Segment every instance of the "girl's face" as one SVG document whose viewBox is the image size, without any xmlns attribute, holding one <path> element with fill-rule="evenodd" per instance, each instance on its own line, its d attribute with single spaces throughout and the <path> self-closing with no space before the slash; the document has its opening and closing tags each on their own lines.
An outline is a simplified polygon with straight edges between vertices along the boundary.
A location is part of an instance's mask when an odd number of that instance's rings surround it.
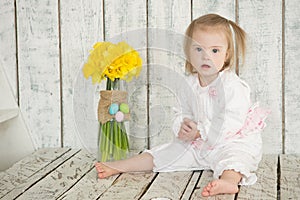
<svg viewBox="0 0 300 200">
<path fill-rule="evenodd" d="M 227 40 L 224 34 L 220 31 L 212 29 L 200 30 L 202 29 L 196 29 L 193 34 L 192 39 L 193 39 L 190 50 L 190 62 L 195 69 L 198 73 L 199 78 L 201 86 L 205 86 L 207 85 L 217 78 L 219 72 L 222 68 L 227 57 L 227 53 L 228 45 Z"/>
</svg>

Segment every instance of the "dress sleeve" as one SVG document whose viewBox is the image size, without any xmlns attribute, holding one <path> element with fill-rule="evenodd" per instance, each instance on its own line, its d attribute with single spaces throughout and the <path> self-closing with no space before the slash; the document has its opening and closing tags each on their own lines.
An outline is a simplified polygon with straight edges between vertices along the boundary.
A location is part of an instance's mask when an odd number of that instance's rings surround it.
<svg viewBox="0 0 300 200">
<path fill-rule="evenodd" d="M 223 134 L 234 133 L 238 132 L 243 126 L 247 117 L 247 114 L 251 105 L 250 96 L 250 89 L 248 85 L 244 83 L 233 86 L 231 91 L 230 89 L 227 95 L 225 95 L 225 112 L 224 121 L 222 129 L 221 129 Z"/>
<path fill-rule="evenodd" d="M 174 109 L 175 115 L 173 119 L 173 123 L 172 128 L 173 132 L 177 138 L 181 125 L 181 124 L 184 118 L 194 119 L 193 104 L 193 99 L 195 99 L 195 93 L 190 89 L 192 88 L 187 88 L 181 87 L 177 92 L 177 94 L 178 106 L 172 108 Z"/>
<path fill-rule="evenodd" d="M 200 124 L 200 133 L 203 132 L 203 139 L 206 140 L 209 145 L 214 145 L 219 141 L 225 138 L 227 134 L 233 134 L 239 131 L 243 126 L 245 122 L 250 105 L 250 89 L 248 85 L 241 81 L 233 84 L 228 85 L 224 87 L 223 94 L 219 91 L 218 100 L 213 101 L 212 106 L 212 116 L 211 120 L 206 120 L 204 124 Z"/>
</svg>

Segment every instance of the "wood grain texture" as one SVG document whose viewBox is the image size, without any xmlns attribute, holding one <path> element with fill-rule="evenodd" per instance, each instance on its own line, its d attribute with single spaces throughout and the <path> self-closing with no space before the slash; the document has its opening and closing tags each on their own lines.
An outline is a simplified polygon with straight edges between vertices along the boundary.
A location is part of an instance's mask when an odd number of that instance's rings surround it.
<svg viewBox="0 0 300 200">
<path fill-rule="evenodd" d="M 181 200 L 189 200 L 191 197 L 192 193 L 193 193 L 196 186 L 199 180 L 202 173 L 201 171 L 195 171 L 192 176 L 185 190 L 183 196 L 182 194 Z"/>
<path fill-rule="evenodd" d="M 280 155 L 280 163 L 277 163 L 278 159 L 278 155 L 264 155 L 257 171 L 258 179 L 257 183 L 251 186 L 240 186 L 240 192 L 236 195 L 221 195 L 205 198 L 200 195 L 205 185 L 213 179 L 213 172 L 208 170 L 202 171 L 195 171 L 160 173 L 147 172 L 135 173 L 124 173 L 120 175 L 115 175 L 106 179 L 97 179 L 94 164 L 95 160 L 91 154 L 84 150 L 71 149 L 67 148 L 46 148 L 37 151 L 18 162 L 9 169 L 0 173 L 0 198 L 5 200 L 16 199 L 114 199 L 202 199 L 232 199 L 271 199 L 298 199 L 300 191 L 300 154 L 284 154 Z M 277 189 L 279 189 L 278 194 L 277 198 Z"/>
<path fill-rule="evenodd" d="M 295 0 L 289 0 L 285 2 L 284 26 L 285 42 L 284 46 L 285 50 L 284 55 L 285 57 L 284 62 L 285 82 L 284 86 L 285 110 L 285 147 L 284 152 L 288 154 L 291 153 L 300 153 L 300 137 L 298 132 L 296 131 L 300 129 L 299 117 L 300 115 L 300 107 L 299 100 L 300 96 L 299 89 L 300 72 L 298 68 L 300 64 L 299 58 L 300 56 L 300 49 L 299 51 L 300 42 L 298 38 L 300 37 L 300 27 L 299 14 L 300 16 L 299 2 Z"/>
<path fill-rule="evenodd" d="M 21 160 L 5 171 L 0 173 L 0 197 L 4 196 L 11 191 L 15 189 L 21 185 L 26 183 L 28 180 L 28 178 L 32 177 L 36 172 L 42 169 L 70 150 L 67 148 L 49 148 L 51 149 L 45 148 L 47 149 L 41 149 L 35 152 L 30 156 L 28 156 Z"/>
<path fill-rule="evenodd" d="M 65 152 L 60 156 L 44 167 L 40 169 L 36 168 L 34 168 L 32 169 L 33 173 L 35 170 L 35 173 L 33 174 L 23 182 L 20 184 L 15 186 L 9 193 L 5 195 L 4 199 L 11 200 L 9 199 L 14 199 L 22 194 L 31 187 L 37 182 L 44 178 L 47 174 L 51 173 L 52 170 L 56 168 L 75 154 L 80 150 L 71 149 L 66 152 Z"/>
<path fill-rule="evenodd" d="M 115 175 L 105 179 L 98 179 L 95 169 L 91 169 L 79 182 L 64 194 L 59 198 L 57 199 L 63 200 L 61 199 L 68 200 L 66 199 L 72 200 L 95 199 L 104 193 L 114 182 L 118 177 L 118 175 Z"/>
<path fill-rule="evenodd" d="M 236 16 L 235 9 L 236 7 L 235 0 L 226 0 L 222 1 L 214 0 L 202 0 L 200 1 L 194 1 L 193 4 L 193 19 L 197 18 L 205 14 L 211 13 L 215 13 L 227 18 L 233 21 L 235 21 L 235 14 Z"/>
<path fill-rule="evenodd" d="M 162 198 L 171 199 L 180 199 L 180 198 L 185 190 L 188 183 L 193 173 L 191 172 L 167 172 L 165 173 L 159 173 L 158 175 L 149 188 L 145 194 L 141 199 L 145 200 L 152 199 L 158 199 Z"/>
<path fill-rule="evenodd" d="M 235 199 L 235 195 L 225 194 L 227 195 L 220 195 L 209 197 L 203 197 L 201 194 L 201 193 L 203 189 L 209 182 L 213 180 L 213 175 L 212 171 L 203 171 L 199 181 L 190 199 L 195 200 L 205 199 L 216 200 L 233 200 Z"/>
<path fill-rule="evenodd" d="M 176 85 L 177 80 L 184 75 L 184 70 L 185 58 L 182 45 L 185 31 L 190 22 L 191 16 L 191 1 L 185 0 L 176 0 L 158 1 L 152 0 L 148 2 L 148 24 L 149 28 L 148 35 L 148 41 L 149 83 L 149 126 L 150 148 L 157 145 L 171 141 L 174 137 L 172 125 L 175 114 L 173 108 L 174 106 L 178 107 L 178 103 L 176 93 L 178 89 Z"/>
<path fill-rule="evenodd" d="M 259 101 L 262 107 L 265 107 L 271 110 L 271 114 L 268 118 L 267 123 L 268 125 L 262 133 L 264 145 L 263 148 L 264 153 L 280 153 L 282 149 L 282 65 L 282 26 L 281 22 L 282 16 L 282 12 L 281 1 L 240 0 L 238 5 L 239 15 L 239 23 L 244 30 L 248 33 L 248 52 L 244 66 L 239 67 L 240 75 L 250 86 L 252 90 L 252 98 L 253 102 Z"/>
<path fill-rule="evenodd" d="M 87 85 L 91 84 L 91 79 L 87 80 L 83 78 L 81 69 L 83 66 L 84 61 L 86 61 L 90 51 L 95 43 L 103 40 L 103 5 L 102 1 L 94 0 L 83 1 L 79 2 L 69 0 L 65 1 L 60 1 L 60 14 L 61 46 L 61 57 L 62 87 L 62 99 L 63 117 L 63 125 L 62 129 L 63 135 L 63 146 L 81 147 L 83 142 L 86 147 L 93 144 L 88 144 L 84 139 L 93 133 L 97 139 L 98 126 L 98 122 L 95 114 L 96 110 L 94 103 L 95 91 L 97 86 L 85 87 Z M 82 114 L 83 113 L 91 113 L 87 116 Z M 93 122 L 93 124 L 89 124 L 89 120 Z M 95 117 L 91 119 L 88 117 L 90 116 Z M 83 112 L 79 112 L 81 108 Z"/>
<path fill-rule="evenodd" d="M 18 93 L 17 76 L 16 53 L 17 52 L 16 45 L 16 39 L 15 35 L 16 31 L 15 16 L 15 10 L 14 1 L 8 0 L 2 0 L 0 3 L 0 64 L 5 70 L 12 90 L 15 97 L 16 101 L 18 101 Z"/>
<path fill-rule="evenodd" d="M 155 176 L 155 173 L 151 172 L 146 173 L 142 172 L 143 173 L 126 173 L 122 174 L 106 192 L 102 195 L 100 197 L 101 200 L 110 200 L 129 199 L 140 199 L 141 196 L 144 192 Z"/>
<path fill-rule="evenodd" d="M 260 163 L 257 172 L 256 172 L 258 180 L 257 181 L 254 185 L 248 186 L 242 186 L 237 196 L 237 200 L 259 199 L 263 199 L 265 200 L 270 199 L 276 200 L 277 198 L 277 172 L 278 156 L 274 154 L 266 154 L 268 155 L 263 155 L 262 161 Z"/>
<path fill-rule="evenodd" d="M 60 86 L 59 63 L 58 18 L 58 1 L 53 1 L 49 0 L 45 1 L 23 0 L 25 1 L 17 1 L 18 13 L 17 12 L 18 34 L 18 59 L 20 99 L 20 108 L 23 113 L 25 121 L 29 129 L 32 133 L 34 142 L 40 147 L 58 146 L 61 142 L 61 122 L 60 111 L 61 107 L 60 102 Z"/>
<path fill-rule="evenodd" d="M 82 150 L 77 154 L 54 170 L 43 179 L 34 185 L 28 190 L 23 193 L 18 199 L 42 199 L 57 198 L 67 191 L 70 188 L 83 176 L 90 170 L 92 169 L 95 161 L 95 158 L 91 154 L 84 150 Z"/>
<path fill-rule="evenodd" d="M 299 155 L 291 154 L 289 155 L 283 154 L 281 155 L 280 156 L 280 199 L 299 199 L 300 189 L 300 159 Z"/>
<path fill-rule="evenodd" d="M 147 44 L 146 33 L 147 35 L 146 28 L 147 23 L 146 16 L 146 0 L 128 0 L 130 1 L 118 0 L 112 1 L 104 0 L 105 20 L 105 32 L 104 37 L 106 41 L 110 41 L 116 43 L 124 40 L 139 52 L 143 62 L 143 68 L 138 79 L 133 79 L 131 82 L 123 84 L 125 90 L 128 91 L 128 99 L 131 112 L 131 119 L 127 127 L 128 134 L 130 135 L 130 141 L 132 152 L 138 152 L 146 148 L 147 148 L 147 118 L 148 114 L 147 107 L 147 61 L 146 50 Z"/>
</svg>

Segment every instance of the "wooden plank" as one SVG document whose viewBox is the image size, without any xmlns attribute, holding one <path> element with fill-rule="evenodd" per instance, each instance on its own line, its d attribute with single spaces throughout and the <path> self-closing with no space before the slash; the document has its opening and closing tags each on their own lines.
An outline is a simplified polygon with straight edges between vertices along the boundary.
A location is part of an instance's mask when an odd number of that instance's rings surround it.
<svg viewBox="0 0 300 200">
<path fill-rule="evenodd" d="M 186 172 L 171 172 L 159 173 L 155 180 L 153 182 L 150 187 L 145 194 L 141 199 L 145 200 L 152 199 L 180 199 L 180 198 L 185 190 L 193 173 L 188 171 Z"/>
<path fill-rule="evenodd" d="M 227 18 L 233 21 L 236 21 L 235 16 L 236 14 L 235 9 L 236 5 L 236 1 L 234 0 L 229 0 L 219 1 L 213 0 L 215 1 L 207 0 L 202 0 L 200 1 L 194 1 L 193 4 L 193 15 L 192 13 L 193 19 L 194 19 L 199 17 L 205 14 L 211 13 L 215 13 Z"/>
<path fill-rule="evenodd" d="M 213 175 L 212 171 L 203 171 L 202 175 L 201 176 L 200 180 L 197 185 L 197 186 L 194 191 L 194 192 L 191 197 L 191 199 L 200 200 L 200 199 L 221 200 L 233 200 L 235 199 L 235 195 L 225 194 L 227 195 L 218 195 L 210 197 L 203 197 L 201 194 L 201 193 L 203 189 L 209 182 L 213 180 Z"/>
<path fill-rule="evenodd" d="M 295 153 L 300 153 L 300 137 L 297 131 L 300 127 L 299 119 L 300 113 L 300 105 L 299 101 L 300 95 L 299 90 L 300 70 L 296 67 L 300 65 L 300 49 L 299 51 L 300 42 L 298 38 L 300 37 L 300 25 L 299 18 L 300 12 L 299 5 L 299 1 L 295 0 L 287 0 L 289 1 L 284 1 L 285 5 L 284 22 L 284 32 L 285 36 L 284 39 L 285 41 L 284 46 L 285 50 L 284 55 L 285 56 L 284 61 L 284 77 L 285 82 L 284 86 L 285 110 L 285 147 L 284 152 L 288 154 Z"/>
<path fill-rule="evenodd" d="M 253 185 L 249 186 L 241 186 L 237 198 L 239 200 L 246 199 L 244 200 L 253 199 L 272 199 L 276 200 L 277 198 L 277 171 L 278 157 L 279 156 L 270 154 L 268 155 L 264 155 L 256 173 L 258 178 L 258 182 Z"/>
<path fill-rule="evenodd" d="M 187 0 L 177 0 L 157 1 L 153 0 L 148 2 L 148 25 L 150 29 L 148 31 L 148 45 L 149 82 L 149 126 L 150 148 L 171 141 L 174 137 L 172 126 L 175 115 L 173 108 L 174 106 L 178 107 L 179 102 L 177 100 L 176 96 L 178 77 L 182 77 L 184 74 L 185 57 L 183 51 L 182 44 L 185 31 L 190 22 L 191 16 L 191 1 Z"/>
<path fill-rule="evenodd" d="M 36 151 L 30 156 L 28 156 L 21 160 L 15 164 L 10 168 L 0 174 L 0 197 L 2 197 L 9 192 L 20 185 L 26 182 L 28 178 L 32 176 L 39 171 L 64 154 L 70 150 L 67 148 L 44 148 L 46 149 L 41 149 Z"/>
<path fill-rule="evenodd" d="M 0 2 L 0 64 L 5 70 L 10 83 L 10 85 L 14 95 L 16 101 L 18 101 L 18 93 L 17 76 L 16 51 L 17 53 L 16 46 L 16 36 L 15 31 L 16 27 L 15 20 L 15 13 L 16 9 L 14 5 L 14 1 L 8 0 L 3 0 L 1 1 Z"/>
<path fill-rule="evenodd" d="M 190 199 L 193 192 L 194 192 L 194 188 L 195 188 L 202 173 L 202 171 L 195 171 L 192 176 L 189 182 L 187 187 L 184 192 L 183 197 L 182 195 L 181 200 L 188 200 Z"/>
<path fill-rule="evenodd" d="M 105 23 L 105 33 L 104 37 L 106 41 L 116 42 L 125 41 L 139 52 L 143 61 L 143 68 L 139 77 L 128 83 L 122 82 L 124 83 L 123 87 L 128 93 L 128 99 L 131 112 L 131 119 L 127 127 L 127 131 L 130 137 L 130 143 L 132 151 L 136 153 L 143 149 L 147 148 L 147 96 L 147 57 L 146 53 L 147 41 L 146 37 L 147 33 L 147 27 L 146 0 L 130 0 L 126 1 L 122 0 L 116 0 L 112 1 L 104 0 Z"/>
<path fill-rule="evenodd" d="M 36 183 L 39 181 L 56 168 L 71 157 L 75 155 L 79 150 L 71 149 L 73 150 L 68 151 L 61 156 L 59 157 L 43 168 L 39 170 L 27 179 L 22 183 L 18 185 L 11 191 L 7 194 L 5 195 L 4 199 L 14 199 L 22 194 Z"/>
<path fill-rule="evenodd" d="M 61 70 L 63 82 L 62 83 L 62 105 L 64 117 L 63 120 L 63 146 L 81 147 L 83 143 L 86 148 L 91 149 L 97 144 L 96 140 L 97 138 L 98 126 L 97 119 L 95 114 L 96 112 L 94 104 L 95 95 L 99 96 L 99 94 L 95 94 L 96 85 L 92 85 L 90 80 L 83 79 L 81 68 L 95 42 L 103 40 L 103 14 L 102 1 L 97 0 L 77 1 L 68 0 L 66 1 L 60 1 L 60 12 L 61 48 Z M 88 141 L 88 138 L 93 132 L 95 136 L 95 139 L 91 138 Z M 89 143 L 89 141 L 95 141 L 94 145 Z M 90 88 L 86 86 L 90 84 Z"/>
<path fill-rule="evenodd" d="M 268 118 L 267 122 L 271 126 L 267 126 L 262 135 L 264 143 L 263 148 L 264 153 L 280 153 L 282 149 L 282 83 L 282 25 L 281 21 L 282 17 L 282 2 L 280 1 L 240 0 L 238 4 L 239 14 L 239 22 L 240 24 L 248 34 L 248 53 L 246 59 L 245 65 L 239 68 L 240 76 L 247 81 L 252 89 L 252 97 L 253 102 L 259 101 L 262 107 L 266 107 L 272 111 L 272 113 Z"/>
<path fill-rule="evenodd" d="M 68 199 L 72 200 L 95 199 L 102 194 L 115 182 L 119 175 L 110 176 L 109 178 L 105 179 L 99 179 L 98 180 L 96 171 L 95 171 L 93 167 L 87 174 L 68 191 L 59 198 L 57 199 L 62 199 L 66 200 Z"/>
<path fill-rule="evenodd" d="M 156 173 L 150 172 L 143 172 L 139 173 L 126 173 L 122 174 L 106 192 L 100 196 L 100 200 L 110 200 L 129 199 L 139 199 L 144 192 L 145 190 L 152 181 L 153 178 L 155 177 Z"/>
<path fill-rule="evenodd" d="M 61 142 L 61 129 L 60 80 L 59 70 L 58 13 L 58 1 L 47 0 L 45 1 L 25 0 L 16 2 L 18 9 L 17 17 L 18 31 L 18 55 L 19 73 L 20 107 L 27 125 L 33 136 L 33 140 L 38 147 L 60 146 Z"/>
<path fill-rule="evenodd" d="M 54 170 L 44 178 L 34 185 L 20 196 L 19 199 L 42 199 L 57 198 L 68 190 L 90 170 L 94 167 L 94 163 L 96 159 L 89 153 L 83 149 L 77 154 Z"/>
<path fill-rule="evenodd" d="M 286 155 L 288 154 L 284 154 L 280 155 L 280 199 L 299 199 L 300 189 L 300 155 L 298 154 L 292 154 Z"/>
</svg>

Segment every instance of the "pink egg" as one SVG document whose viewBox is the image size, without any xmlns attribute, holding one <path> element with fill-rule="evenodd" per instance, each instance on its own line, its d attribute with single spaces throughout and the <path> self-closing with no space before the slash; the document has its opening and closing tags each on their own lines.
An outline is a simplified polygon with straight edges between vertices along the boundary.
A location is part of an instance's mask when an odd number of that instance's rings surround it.
<svg viewBox="0 0 300 200">
<path fill-rule="evenodd" d="M 115 114 L 115 118 L 117 122 L 122 122 L 124 119 L 124 114 L 120 111 L 119 111 Z"/>
</svg>

